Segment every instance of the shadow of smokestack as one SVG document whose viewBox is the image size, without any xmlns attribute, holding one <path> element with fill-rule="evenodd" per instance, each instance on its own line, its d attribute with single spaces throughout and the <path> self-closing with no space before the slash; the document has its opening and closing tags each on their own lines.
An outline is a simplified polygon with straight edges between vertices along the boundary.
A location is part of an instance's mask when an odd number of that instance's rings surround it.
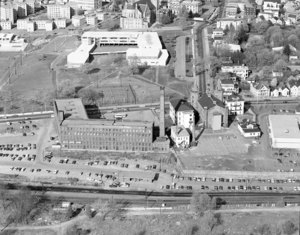
<svg viewBox="0 0 300 235">
<path fill-rule="evenodd" d="M 160 88 L 160 123 L 159 127 L 160 131 L 160 137 L 164 137 L 165 135 L 165 89 L 162 85 Z"/>
</svg>

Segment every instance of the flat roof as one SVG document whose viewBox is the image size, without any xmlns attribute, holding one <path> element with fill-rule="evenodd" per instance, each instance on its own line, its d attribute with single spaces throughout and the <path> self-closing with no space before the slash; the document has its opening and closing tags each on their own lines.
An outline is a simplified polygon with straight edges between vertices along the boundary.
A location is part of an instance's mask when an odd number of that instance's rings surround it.
<svg viewBox="0 0 300 235">
<path fill-rule="evenodd" d="M 300 128 L 299 130 L 300 124 L 300 115 L 269 115 L 269 123 L 271 131 L 273 138 L 281 138 L 296 139 L 300 139 Z"/>
<path fill-rule="evenodd" d="M 63 122 L 63 125 L 68 125 L 84 127 L 88 127 L 95 126 L 100 127 L 98 126 L 115 127 L 121 127 L 128 128 L 128 129 L 140 127 L 141 128 L 151 128 L 153 124 L 152 122 L 142 121 L 121 120 L 108 119 L 68 119 Z"/>
<path fill-rule="evenodd" d="M 59 99 L 55 100 L 56 108 L 57 106 L 58 111 L 63 111 L 64 113 L 64 118 L 69 119 L 88 119 L 88 117 L 81 99 L 79 98 L 75 98 L 71 99 Z"/>
</svg>

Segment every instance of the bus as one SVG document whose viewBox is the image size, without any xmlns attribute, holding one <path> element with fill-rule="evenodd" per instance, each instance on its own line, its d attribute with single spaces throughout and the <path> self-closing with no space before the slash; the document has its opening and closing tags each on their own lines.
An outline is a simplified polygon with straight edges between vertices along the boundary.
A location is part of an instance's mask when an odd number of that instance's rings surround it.
<svg viewBox="0 0 300 235">
<path fill-rule="evenodd" d="M 114 115 L 114 118 L 117 119 L 122 119 L 128 116 L 127 115 L 126 113 L 118 113 Z"/>
</svg>

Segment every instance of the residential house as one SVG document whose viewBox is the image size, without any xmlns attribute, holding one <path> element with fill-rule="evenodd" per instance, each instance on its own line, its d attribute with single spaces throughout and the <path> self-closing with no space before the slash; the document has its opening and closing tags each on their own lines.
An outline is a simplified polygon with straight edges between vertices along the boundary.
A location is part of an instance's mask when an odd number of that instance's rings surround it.
<svg viewBox="0 0 300 235">
<path fill-rule="evenodd" d="M 290 91 L 288 87 L 285 85 L 279 85 L 278 87 L 279 95 L 283 97 L 288 97 L 290 95 Z"/>
<path fill-rule="evenodd" d="M 283 77 L 283 72 L 281 71 L 272 70 L 272 77 Z"/>
<path fill-rule="evenodd" d="M 238 123 L 238 128 L 242 135 L 247 138 L 252 137 L 260 137 L 261 135 L 261 131 L 257 123 L 250 121 L 246 119 L 242 120 L 244 121 Z"/>
<path fill-rule="evenodd" d="M 221 70 L 221 71 L 226 73 L 227 72 L 232 73 L 236 75 L 242 79 L 242 80 L 246 80 L 246 79 L 249 75 L 250 71 L 248 67 L 249 66 L 241 65 L 222 65 Z"/>
<path fill-rule="evenodd" d="M 172 99 L 174 100 L 170 100 L 170 109 L 169 114 L 174 124 L 175 124 L 178 126 L 183 126 L 184 128 L 188 128 L 192 131 L 194 127 L 195 120 L 194 109 L 186 100 L 178 99 Z"/>
<path fill-rule="evenodd" d="M 224 31 L 227 27 L 230 28 L 231 24 L 236 30 L 240 24 L 244 21 L 241 19 L 236 19 L 224 18 L 222 19 L 218 19 L 217 22 L 217 28 L 222 28 Z"/>
<path fill-rule="evenodd" d="M 271 87 L 270 90 L 270 96 L 273 97 L 279 97 L 279 89 L 276 87 Z"/>
<path fill-rule="evenodd" d="M 229 115 L 243 115 L 244 113 L 244 101 L 242 97 L 238 95 L 234 94 L 229 96 L 225 99 L 225 104 L 228 109 L 229 113 Z"/>
<path fill-rule="evenodd" d="M 223 44 L 224 43 L 223 39 L 224 41 L 224 37 L 222 36 L 216 36 L 214 37 L 213 46 L 216 47 L 219 45 Z"/>
<path fill-rule="evenodd" d="M 289 80 L 287 83 L 287 85 L 290 90 L 290 96 L 295 97 L 296 97 L 300 96 L 300 80 Z"/>
<path fill-rule="evenodd" d="M 262 82 L 261 82 L 254 84 L 250 84 L 250 91 L 255 97 L 260 98 L 269 97 L 270 95 L 270 89 L 267 85 Z"/>
<path fill-rule="evenodd" d="M 286 13 L 285 21 L 286 25 L 293 25 L 297 23 L 297 15 L 295 14 L 288 13 L 287 15 Z"/>
<path fill-rule="evenodd" d="M 278 17 L 279 17 L 280 2 L 281 4 L 280 0 L 265 0 L 263 4 L 263 10 L 264 12 L 268 12 L 273 14 L 273 16 Z"/>
<path fill-rule="evenodd" d="M 176 147 L 186 148 L 189 147 L 190 143 L 190 135 L 189 133 L 184 127 L 180 126 L 171 126 L 171 138 L 173 141 Z"/>
<path fill-rule="evenodd" d="M 215 37 L 220 37 L 218 36 L 223 37 L 224 36 L 224 32 L 223 29 L 219 28 L 215 28 L 217 29 L 213 30 L 212 35 L 213 40 Z"/>
<path fill-rule="evenodd" d="M 228 18 L 236 18 L 238 10 L 237 6 L 228 6 L 228 4 L 225 8 L 225 17 Z"/>
<path fill-rule="evenodd" d="M 228 95 L 232 95 L 234 93 L 238 93 L 238 87 L 235 82 L 231 79 L 220 79 L 219 81 L 218 79 L 218 84 L 219 90 L 222 90 L 223 91 L 223 95 L 228 96 Z"/>
</svg>

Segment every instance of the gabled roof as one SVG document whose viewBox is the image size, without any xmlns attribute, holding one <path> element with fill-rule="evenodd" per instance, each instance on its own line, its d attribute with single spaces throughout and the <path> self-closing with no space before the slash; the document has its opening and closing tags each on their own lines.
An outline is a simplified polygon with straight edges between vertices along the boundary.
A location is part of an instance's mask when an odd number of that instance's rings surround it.
<svg viewBox="0 0 300 235">
<path fill-rule="evenodd" d="M 200 97 L 198 101 L 200 105 L 204 108 L 205 107 L 207 107 L 207 109 L 210 109 L 216 106 L 218 106 L 224 108 L 225 108 L 225 106 L 222 101 L 212 95 L 209 95 L 206 93 L 204 94 Z"/>
<path fill-rule="evenodd" d="M 293 79 L 288 81 L 288 85 L 291 87 L 295 86 L 298 87 L 300 86 L 300 81 L 299 80 L 295 80 Z"/>
<path fill-rule="evenodd" d="M 260 90 L 264 87 L 265 87 L 269 89 L 267 85 L 262 82 L 260 82 L 254 85 L 254 87 L 255 89 Z"/>
<path fill-rule="evenodd" d="M 139 5 L 137 6 L 142 5 L 147 5 L 148 6 L 150 10 L 155 10 L 155 7 L 150 0 L 140 0 L 136 2 L 132 5 L 136 6 L 134 5 L 137 4 Z"/>
<path fill-rule="evenodd" d="M 176 134 L 177 137 L 186 137 L 190 135 L 186 129 L 187 128 L 185 128 L 181 126 L 177 127 L 179 126 L 171 126 L 171 132 Z"/>
<path fill-rule="evenodd" d="M 192 106 L 185 100 L 181 99 L 172 99 L 174 100 L 170 100 L 171 105 L 174 107 L 175 111 L 175 112 L 182 111 L 192 111 L 194 110 Z"/>
<path fill-rule="evenodd" d="M 257 124 L 257 123 L 250 121 L 249 121 L 247 119 L 243 120 L 243 121 L 239 123 L 240 127 L 242 128 L 245 133 L 256 132 L 260 132 L 260 129 L 258 125 Z"/>
</svg>

